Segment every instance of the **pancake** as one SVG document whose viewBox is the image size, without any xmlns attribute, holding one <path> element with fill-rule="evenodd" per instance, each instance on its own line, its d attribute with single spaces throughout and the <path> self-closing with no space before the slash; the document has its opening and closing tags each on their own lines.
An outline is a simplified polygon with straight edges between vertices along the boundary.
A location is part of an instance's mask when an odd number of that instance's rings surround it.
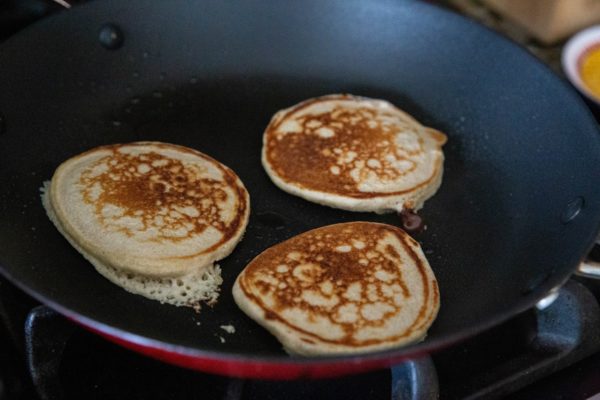
<svg viewBox="0 0 600 400">
<path fill-rule="evenodd" d="M 70 243 L 92 263 L 101 274 L 129 291 L 172 304 L 196 306 L 200 300 L 215 301 L 221 280 L 219 267 L 214 262 L 230 254 L 244 233 L 249 218 L 249 196 L 241 181 L 232 170 L 215 160 L 197 151 L 181 146 L 156 142 L 138 142 L 98 147 L 67 160 L 58 167 L 50 183 L 45 188 L 42 199 L 49 217 Z"/>
<path fill-rule="evenodd" d="M 348 354 L 392 348 L 422 340 L 437 314 L 439 307 L 439 293 L 436 279 L 418 243 L 402 230 L 389 225 L 369 222 L 353 222 L 326 226 L 303 233 L 266 250 L 251 261 L 237 278 L 233 288 L 234 300 L 246 314 L 275 335 L 289 353 L 301 355 L 333 355 Z"/>
<path fill-rule="evenodd" d="M 352 211 L 398 212 L 404 209 L 419 210 L 423 205 L 424 201 L 433 196 L 441 184 L 443 172 L 443 157 L 442 147 L 447 140 L 446 135 L 434 129 L 423 126 L 412 117 L 386 101 L 348 95 L 329 95 L 308 100 L 276 113 L 265 130 L 263 138 L 262 159 L 263 166 L 273 182 L 284 191 L 319 204 Z"/>
</svg>

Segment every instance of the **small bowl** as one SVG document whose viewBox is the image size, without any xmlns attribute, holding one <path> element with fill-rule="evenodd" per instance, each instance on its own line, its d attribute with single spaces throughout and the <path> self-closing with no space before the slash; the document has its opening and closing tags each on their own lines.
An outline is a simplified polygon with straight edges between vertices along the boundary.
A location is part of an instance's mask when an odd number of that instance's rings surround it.
<svg viewBox="0 0 600 400">
<path fill-rule="evenodd" d="M 593 49 L 600 47 L 600 25 L 595 25 L 578 33 L 569 40 L 563 48 L 561 60 L 563 69 L 568 79 L 578 90 L 600 107 L 600 96 L 595 95 L 585 84 L 581 78 L 580 73 L 580 66 L 583 59 L 586 54 Z"/>
</svg>

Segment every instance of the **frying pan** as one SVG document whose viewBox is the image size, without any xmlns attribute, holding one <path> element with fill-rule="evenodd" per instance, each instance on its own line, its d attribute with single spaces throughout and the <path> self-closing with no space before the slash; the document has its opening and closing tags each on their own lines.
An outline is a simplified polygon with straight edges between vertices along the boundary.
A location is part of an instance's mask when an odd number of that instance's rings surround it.
<svg viewBox="0 0 600 400">
<path fill-rule="evenodd" d="M 329 376 L 386 366 L 452 344 L 527 309 L 570 276 L 592 244 L 600 225 L 600 136 L 592 116 L 574 91 L 524 50 L 476 24 L 431 5 L 410 1 L 206 1 L 109 0 L 92 2 L 43 20 L 6 41 L 0 48 L 0 113 L 6 126 L 0 137 L 0 262 L 2 273 L 26 292 L 84 326 L 137 351 L 190 368 L 238 376 L 269 378 Z M 268 247 L 301 232 L 331 223 L 364 220 L 400 224 L 398 216 L 347 212 L 316 205 L 282 192 L 272 184 L 260 165 L 261 135 L 273 112 L 310 97 L 341 92 L 386 99 L 448 135 L 443 185 L 421 212 L 429 228 L 418 237 L 439 281 L 442 308 L 425 341 L 398 349 L 345 357 L 299 358 L 287 356 L 277 341 L 237 308 L 230 293 L 235 278 L 248 261 Z M 102 278 L 58 233 L 42 209 L 38 189 L 63 160 L 97 145 L 140 140 L 159 140 L 188 146 L 209 154 L 234 169 L 251 192 L 252 215 L 243 242 L 221 263 L 224 281 L 219 303 L 196 313 L 132 295 Z M 235 334 L 223 332 L 221 325 L 235 326 Z"/>
</svg>

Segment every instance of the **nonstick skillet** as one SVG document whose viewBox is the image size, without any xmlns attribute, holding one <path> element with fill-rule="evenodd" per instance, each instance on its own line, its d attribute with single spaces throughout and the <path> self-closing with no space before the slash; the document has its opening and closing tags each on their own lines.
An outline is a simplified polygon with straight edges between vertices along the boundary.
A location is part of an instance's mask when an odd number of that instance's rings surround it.
<svg viewBox="0 0 600 400">
<path fill-rule="evenodd" d="M 28 293 L 77 322 L 117 342 L 163 360 L 211 372 L 254 377 L 288 378 L 334 375 L 381 367 L 446 346 L 498 323 L 526 309 L 569 277 L 592 244 L 600 224 L 600 136 L 594 119 L 571 88 L 522 49 L 474 23 L 433 6 L 417 1 L 188 1 L 98 0 L 46 19 L 17 34 L 0 46 L 0 111 L 4 128 L 0 136 L 0 269 L 4 275 Z M 387 99 L 448 136 L 443 186 L 421 212 L 429 228 L 418 237 L 440 282 L 441 311 L 424 342 L 395 350 L 348 357 L 297 358 L 286 355 L 276 340 L 236 308 L 230 293 L 233 281 L 246 263 L 265 248 L 306 230 L 331 223 L 364 220 L 400 224 L 398 216 L 352 213 L 320 206 L 286 194 L 272 184 L 260 165 L 261 133 L 274 112 L 309 97 L 340 92 Z M 234 252 L 221 263 L 224 280 L 220 300 L 214 308 L 206 307 L 199 314 L 132 295 L 104 279 L 58 233 L 42 209 L 38 189 L 63 160 L 97 145 L 138 140 L 158 140 L 188 146 L 209 154 L 234 169 L 251 192 L 252 213 L 246 235 Z M 236 334 L 226 334 L 219 325 L 235 325 Z"/>
</svg>

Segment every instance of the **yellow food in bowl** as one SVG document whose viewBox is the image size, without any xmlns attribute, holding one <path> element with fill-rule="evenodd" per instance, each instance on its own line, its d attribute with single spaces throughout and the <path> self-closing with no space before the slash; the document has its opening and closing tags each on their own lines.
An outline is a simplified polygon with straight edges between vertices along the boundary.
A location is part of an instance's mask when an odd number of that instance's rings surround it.
<svg viewBox="0 0 600 400">
<path fill-rule="evenodd" d="M 582 80 L 585 85 L 592 93 L 594 95 L 600 98 L 600 46 L 597 46 L 585 53 L 581 62 L 580 63 L 580 75 Z"/>
</svg>

